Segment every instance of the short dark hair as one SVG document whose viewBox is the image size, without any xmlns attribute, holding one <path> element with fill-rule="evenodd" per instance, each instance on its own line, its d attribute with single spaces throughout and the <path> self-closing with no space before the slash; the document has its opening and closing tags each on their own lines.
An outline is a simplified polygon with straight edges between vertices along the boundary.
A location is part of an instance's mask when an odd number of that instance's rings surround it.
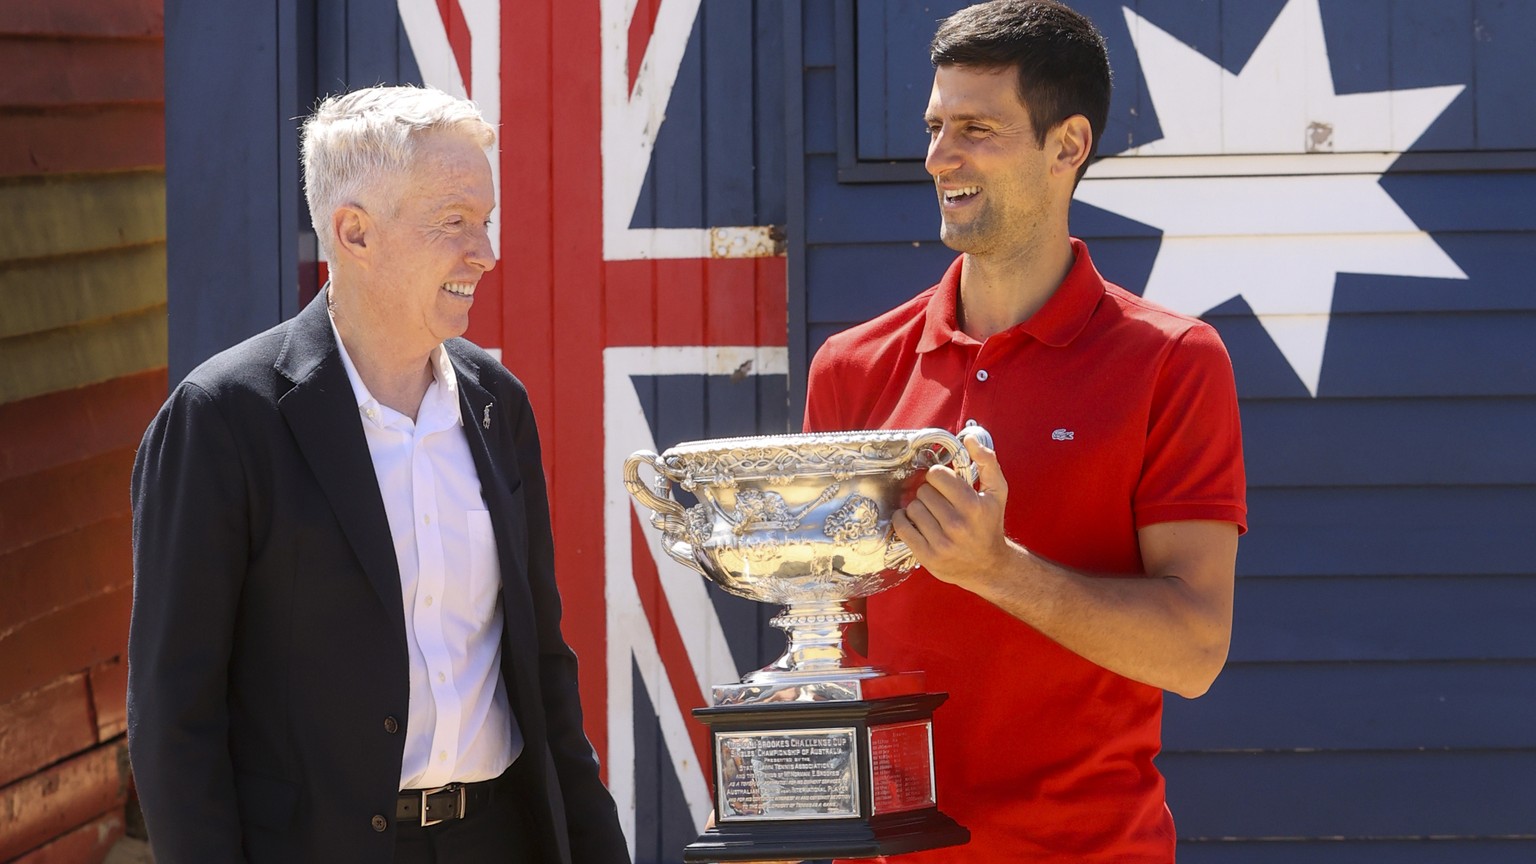
<svg viewBox="0 0 1536 864">
<path fill-rule="evenodd" d="M 993 0 L 961 9 L 942 22 L 929 47 L 933 67 L 958 66 L 1017 69 L 1020 98 L 1028 110 L 1039 144 L 1043 144 L 1048 131 L 1070 116 L 1081 114 L 1090 122 L 1093 138 L 1086 166 L 1094 157 L 1106 127 L 1111 93 L 1111 74 L 1104 38 L 1089 19 L 1056 0 Z"/>
</svg>

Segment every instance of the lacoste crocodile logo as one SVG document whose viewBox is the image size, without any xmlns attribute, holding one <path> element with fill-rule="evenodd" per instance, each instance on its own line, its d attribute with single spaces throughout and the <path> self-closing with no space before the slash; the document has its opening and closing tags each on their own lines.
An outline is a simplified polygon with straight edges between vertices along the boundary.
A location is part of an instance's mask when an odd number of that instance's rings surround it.
<svg viewBox="0 0 1536 864">
<path fill-rule="evenodd" d="M 1050 434 L 1053 441 L 1067 441 L 1074 440 L 1075 432 L 1064 428 L 1057 428 Z"/>
</svg>

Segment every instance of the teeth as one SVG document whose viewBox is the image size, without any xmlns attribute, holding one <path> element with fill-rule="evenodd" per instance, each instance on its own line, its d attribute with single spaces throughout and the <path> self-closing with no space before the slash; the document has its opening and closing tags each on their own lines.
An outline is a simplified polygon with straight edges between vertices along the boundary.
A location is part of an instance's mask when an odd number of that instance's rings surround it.
<svg viewBox="0 0 1536 864">
<path fill-rule="evenodd" d="M 958 189 L 944 192 L 944 197 L 946 201 L 953 201 L 961 197 L 977 194 L 981 191 L 979 186 L 968 186 Z"/>
<path fill-rule="evenodd" d="M 468 297 L 472 296 L 476 287 L 474 283 L 446 283 L 441 287 L 449 292 L 459 296 Z"/>
</svg>

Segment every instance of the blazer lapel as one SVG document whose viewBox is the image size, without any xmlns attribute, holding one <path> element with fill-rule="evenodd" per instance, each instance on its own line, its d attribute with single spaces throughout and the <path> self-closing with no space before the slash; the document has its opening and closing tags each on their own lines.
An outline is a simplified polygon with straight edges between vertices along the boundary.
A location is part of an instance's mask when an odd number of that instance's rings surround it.
<svg viewBox="0 0 1536 864">
<path fill-rule="evenodd" d="M 504 464 L 492 454 L 513 453 L 513 447 L 501 443 L 512 430 L 506 429 L 493 395 L 479 383 L 479 368 L 472 360 L 453 351 L 450 344 L 449 354 L 458 377 L 465 434 L 481 483 L 482 493 L 494 525 L 501 574 L 505 632 L 510 645 L 536 652 L 536 644 L 530 639 L 536 631 L 532 613 L 533 604 L 527 574 L 527 529 L 520 510 L 513 506 L 512 491 L 522 484 L 516 463 Z"/>
<path fill-rule="evenodd" d="M 345 371 L 329 321 L 323 291 L 295 317 L 275 368 L 293 382 L 293 388 L 279 399 L 279 407 L 313 473 L 327 497 L 347 539 L 385 609 L 401 634 L 405 633 L 398 567 L 382 498 L 357 409 L 355 395 Z"/>
</svg>

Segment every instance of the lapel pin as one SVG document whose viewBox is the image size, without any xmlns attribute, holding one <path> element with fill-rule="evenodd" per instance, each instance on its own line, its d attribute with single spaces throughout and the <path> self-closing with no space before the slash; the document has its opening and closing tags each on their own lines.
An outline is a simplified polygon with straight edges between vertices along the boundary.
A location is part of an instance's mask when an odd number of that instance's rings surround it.
<svg viewBox="0 0 1536 864">
<path fill-rule="evenodd" d="M 491 405 L 488 404 L 484 410 L 482 424 L 485 429 L 489 430 L 491 426 Z"/>
</svg>

